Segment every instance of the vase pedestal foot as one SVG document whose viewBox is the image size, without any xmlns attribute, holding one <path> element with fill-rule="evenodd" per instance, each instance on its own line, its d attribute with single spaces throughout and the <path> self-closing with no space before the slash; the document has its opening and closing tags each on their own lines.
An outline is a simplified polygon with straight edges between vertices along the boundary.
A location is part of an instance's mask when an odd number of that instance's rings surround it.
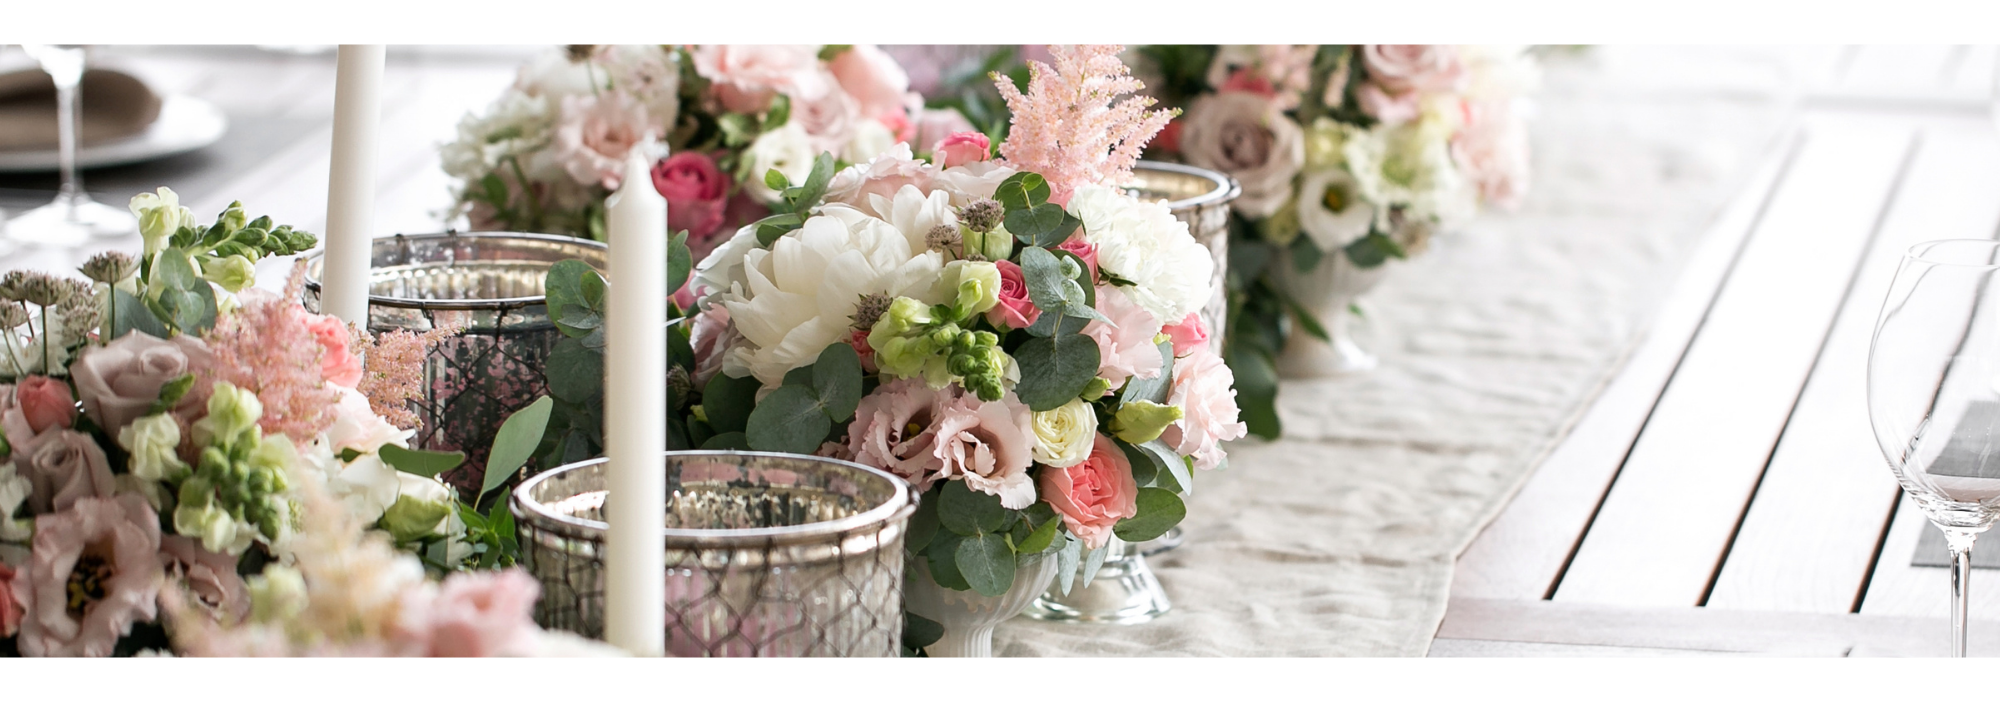
<svg viewBox="0 0 2000 702">
<path fill-rule="evenodd" d="M 1331 378 L 1364 373 L 1374 370 L 1378 364 L 1378 359 L 1355 343 L 1343 330 L 1333 331 L 1331 344 L 1297 330 L 1289 338 L 1276 364 L 1280 377 L 1288 379 Z M 1345 327 L 1345 320 L 1337 320 L 1331 326 Z M 1349 314 L 1343 310 L 1334 314 L 1343 315 Z"/>
<path fill-rule="evenodd" d="M 1023 614 L 1039 620 L 1115 624 L 1134 624 L 1152 620 L 1171 611 L 1171 602 L 1137 546 L 1119 542 L 1109 547 L 1120 549 L 1115 556 L 1107 558 L 1087 588 L 1077 581 L 1067 595 L 1061 593 L 1059 584 L 1053 584 Z"/>
</svg>

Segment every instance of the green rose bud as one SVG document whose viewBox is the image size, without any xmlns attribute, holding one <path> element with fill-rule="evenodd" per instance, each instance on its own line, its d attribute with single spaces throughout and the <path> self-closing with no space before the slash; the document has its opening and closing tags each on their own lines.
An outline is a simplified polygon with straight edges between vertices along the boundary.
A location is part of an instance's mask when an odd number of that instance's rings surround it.
<svg viewBox="0 0 2000 702">
<path fill-rule="evenodd" d="M 201 260 L 202 277 L 232 293 L 238 292 L 255 283 L 255 266 L 249 259 L 240 255 L 234 255 L 224 258 L 207 258 Z"/>
<path fill-rule="evenodd" d="M 259 622 L 278 622 L 291 620 L 303 612 L 308 603 L 306 587 L 302 574 L 294 568 L 281 565 L 269 565 L 262 574 L 248 578 L 246 585 L 252 603 L 251 620 Z"/>
<path fill-rule="evenodd" d="M 226 381 L 217 381 L 208 403 L 208 414 L 194 424 L 192 428 L 196 444 L 233 443 L 238 435 L 253 428 L 262 415 L 261 403 L 253 392 L 240 389 Z"/>
<path fill-rule="evenodd" d="M 1183 417 L 1183 411 L 1179 406 L 1163 405 L 1141 399 L 1122 404 L 1106 428 L 1120 439 L 1132 444 L 1139 444 L 1158 438 L 1165 428 Z"/>
<path fill-rule="evenodd" d="M 163 248 L 167 240 L 182 227 L 192 223 L 193 217 L 190 210 L 179 205 L 178 196 L 170 188 L 162 187 L 157 189 L 157 194 L 143 193 L 132 198 L 127 207 L 138 220 L 140 231 L 144 243 L 143 254 L 149 257 Z"/>
<path fill-rule="evenodd" d="M 130 470 L 132 475 L 148 480 L 155 481 L 176 479 L 190 469 L 178 456 L 177 451 L 181 438 L 179 425 L 173 416 L 163 413 L 143 417 L 121 429 L 117 437 L 118 443 L 130 453 Z"/>
</svg>

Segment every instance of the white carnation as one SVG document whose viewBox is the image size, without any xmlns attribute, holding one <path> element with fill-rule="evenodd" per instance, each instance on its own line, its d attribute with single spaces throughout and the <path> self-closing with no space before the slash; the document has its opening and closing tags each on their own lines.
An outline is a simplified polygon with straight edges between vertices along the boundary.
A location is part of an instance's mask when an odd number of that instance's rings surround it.
<svg viewBox="0 0 2000 702">
<path fill-rule="evenodd" d="M 1082 221 L 1086 241 L 1095 246 L 1099 268 L 1103 273 L 1131 284 L 1123 289 L 1132 300 L 1161 320 L 1179 320 L 1200 309 L 1211 296 L 1209 285 L 1215 264 L 1208 250 L 1193 239 L 1185 223 L 1175 218 L 1164 200 L 1145 202 L 1112 187 L 1088 185 L 1078 188 L 1065 209 Z"/>
</svg>

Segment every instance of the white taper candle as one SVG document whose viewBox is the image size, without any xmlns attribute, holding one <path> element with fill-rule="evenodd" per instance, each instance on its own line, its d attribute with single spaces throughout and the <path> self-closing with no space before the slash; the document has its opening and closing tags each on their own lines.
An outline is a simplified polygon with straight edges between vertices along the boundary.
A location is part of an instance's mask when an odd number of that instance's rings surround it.
<svg viewBox="0 0 2000 702">
<path fill-rule="evenodd" d="M 380 45 L 343 45 L 338 48 L 335 104 L 322 279 L 322 312 L 367 327 L 368 293 L 373 232 L 373 199 L 385 47 Z"/>
<path fill-rule="evenodd" d="M 607 319 L 605 433 L 609 475 L 607 507 L 606 640 L 637 656 L 659 656 L 664 654 L 664 556 L 666 381 L 667 264 L 668 258 L 667 203 L 654 187 L 650 173 L 651 141 L 634 148 L 628 158 L 621 188 L 606 201 L 610 257 Z"/>
</svg>

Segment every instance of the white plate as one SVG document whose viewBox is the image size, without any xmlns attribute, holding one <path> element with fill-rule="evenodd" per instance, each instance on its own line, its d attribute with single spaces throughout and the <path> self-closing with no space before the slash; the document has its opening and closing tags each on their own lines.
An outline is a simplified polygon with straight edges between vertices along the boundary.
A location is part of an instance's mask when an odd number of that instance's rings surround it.
<svg viewBox="0 0 2000 702">
<path fill-rule="evenodd" d="M 81 148 L 78 152 L 78 166 L 84 168 L 130 164 L 181 154 L 213 144 L 227 131 L 228 120 L 219 108 L 203 100 L 183 95 L 171 95 L 163 98 L 159 117 L 145 132 L 131 137 Z M 0 151 L 0 173 L 49 172 L 59 170 L 59 152 L 54 149 L 31 151 Z"/>
</svg>

